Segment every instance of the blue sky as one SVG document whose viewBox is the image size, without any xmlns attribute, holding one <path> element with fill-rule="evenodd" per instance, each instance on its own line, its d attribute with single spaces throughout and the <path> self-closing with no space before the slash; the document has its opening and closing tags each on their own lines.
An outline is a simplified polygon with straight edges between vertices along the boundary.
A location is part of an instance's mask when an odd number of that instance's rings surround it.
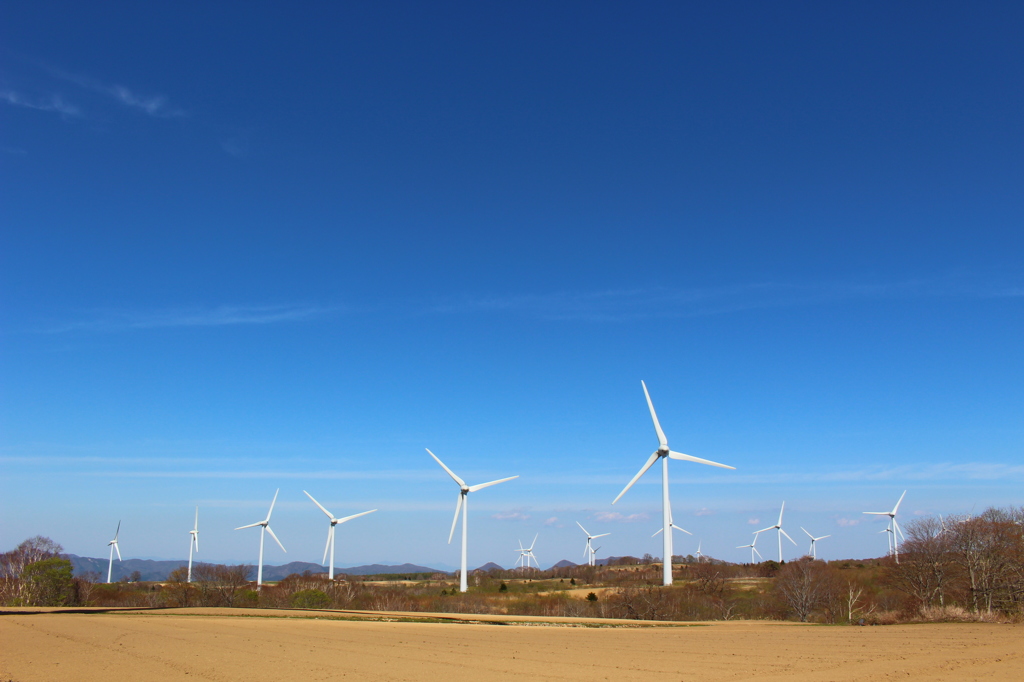
<svg viewBox="0 0 1024 682">
<path fill-rule="evenodd" d="M 888 509 L 906 488 L 905 517 L 1020 504 L 1024 469 L 1024 94 L 1024 12 L 1018 3 L 859 3 L 461 4 L 296 7 L 266 2 L 183 8 L 175 3 L 38 3 L 0 9 L 0 306 L 0 547 L 43 533 L 80 555 L 101 556 L 119 518 L 126 557 L 184 557 L 194 505 L 199 504 L 203 559 L 253 562 L 257 534 L 230 529 L 261 519 L 276 487 L 282 490 L 273 525 L 289 551 L 268 550 L 267 563 L 320 560 L 327 522 L 301 492 L 305 488 L 338 515 L 379 508 L 338 535 L 338 563 L 457 564 L 458 546 L 445 544 L 457 488 L 423 450 L 428 447 L 471 483 L 517 474 L 520 479 L 470 496 L 470 564 L 514 562 L 516 542 L 540 533 L 536 553 L 542 564 L 583 557 L 579 521 L 604 537 L 601 554 L 658 554 L 659 477 L 651 472 L 613 508 L 610 502 L 657 445 L 639 382 L 646 380 L 673 449 L 737 466 L 734 472 L 672 462 L 674 516 L 713 556 L 742 561 L 751 531 L 771 524 L 786 499 L 788 531 L 834 535 L 818 547 L 824 558 L 878 556 L 886 544 L 863 511 Z M 680 538 L 677 553 L 697 548 Z"/>
</svg>

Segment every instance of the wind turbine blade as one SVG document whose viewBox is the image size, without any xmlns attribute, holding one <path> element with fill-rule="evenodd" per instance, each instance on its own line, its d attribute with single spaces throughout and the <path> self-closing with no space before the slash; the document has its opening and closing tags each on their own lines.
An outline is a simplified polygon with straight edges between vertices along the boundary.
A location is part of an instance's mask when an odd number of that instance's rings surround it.
<svg viewBox="0 0 1024 682">
<path fill-rule="evenodd" d="M 442 467 L 453 479 L 457 484 L 461 487 L 466 485 L 464 481 L 459 477 L 451 470 L 431 451 L 427 448 L 425 448 L 428 453 L 434 459 L 439 463 Z"/>
<path fill-rule="evenodd" d="M 114 541 L 116 542 L 118 538 L 119 534 L 120 521 L 119 521 L 116 529 Z"/>
<path fill-rule="evenodd" d="M 195 543 L 195 551 L 197 552 L 199 551 L 198 540 L 198 534 L 197 532 L 193 535 L 193 539 Z"/>
<path fill-rule="evenodd" d="M 469 487 L 469 492 L 475 492 L 481 489 L 505 482 L 511 480 L 515 479 L 519 477 L 519 475 L 509 477 L 489 482 L 475 485 Z"/>
<path fill-rule="evenodd" d="M 807 531 L 802 527 L 800 527 L 802 531 L 806 533 L 812 540 L 816 539 Z"/>
<path fill-rule="evenodd" d="M 275 541 L 281 547 L 282 551 L 287 552 L 287 551 L 272 530 L 268 524 L 266 527 L 267 531 Z"/>
<path fill-rule="evenodd" d="M 452 540 L 456 526 L 463 502 L 463 496 L 461 491 L 458 498 L 457 504 L 448 542 L 450 544 Z"/>
<path fill-rule="evenodd" d="M 671 451 L 668 456 L 672 459 L 694 462 L 717 467 L 735 470 L 735 467 L 719 463 L 709 460 Z"/>
<path fill-rule="evenodd" d="M 311 499 L 318 508 L 322 511 L 333 521 L 334 519 L 333 515 L 322 505 L 310 495 L 307 491 L 303 490 L 304 494 Z"/>
<path fill-rule="evenodd" d="M 656 532 L 652 534 L 652 538 L 663 532 L 663 528 L 659 528 Z"/>
<path fill-rule="evenodd" d="M 692 536 L 692 533 L 680 527 L 673 524 L 671 527 L 675 529 L 685 533 Z"/>
<path fill-rule="evenodd" d="M 823 536 L 816 538 L 814 538 L 815 540 L 816 541 L 827 538 L 831 537 L 831 535 L 825 535 L 827 536 Z"/>
<path fill-rule="evenodd" d="M 344 523 L 350 520 L 376 512 L 379 510 L 375 509 L 348 516 L 338 520 L 337 523 Z"/>
<path fill-rule="evenodd" d="M 661 427 L 648 391 L 646 384 L 642 381 L 642 385 L 652 418 L 653 422 L 659 442 L 662 447 L 667 447 L 667 439 Z"/>
<path fill-rule="evenodd" d="M 585 546 L 583 556 L 586 558 L 590 550 L 590 546 L 589 541 L 588 542 Z"/>
<path fill-rule="evenodd" d="M 783 501 L 780 510 L 780 514 L 779 519 L 777 523 L 778 526 L 781 527 L 782 523 L 785 501 Z"/>
<path fill-rule="evenodd" d="M 654 452 L 640 470 L 625 487 L 614 500 L 612 504 L 615 504 L 634 484 L 657 460 L 659 457 L 657 452 Z"/>
<path fill-rule="evenodd" d="M 258 522 L 251 524 L 245 525 L 241 527 L 236 528 L 235 530 L 239 530 L 254 527 L 263 525 L 263 522 Z"/>
<path fill-rule="evenodd" d="M 581 528 L 588 537 L 592 537 L 594 536 L 590 536 L 589 532 L 577 521 L 577 525 Z"/>
<path fill-rule="evenodd" d="M 601 537 L 607 536 L 611 534 L 610 532 L 606 533 L 591 536 L 590 535 L 591 539 L 595 539 Z"/>
<path fill-rule="evenodd" d="M 790 542 L 796 546 L 797 543 L 790 537 L 786 531 L 781 528 L 779 528 L 779 530 L 783 536 L 784 535 L 788 540 L 789 538 Z"/>
<path fill-rule="evenodd" d="M 892 514 L 895 515 L 907 491 L 905 490 L 901 496 L 893 509 Z"/>
<path fill-rule="evenodd" d="M 119 551 L 119 547 L 117 543 L 115 541 L 114 545 L 113 545 L 117 554 L 119 561 L 123 561 Z"/>
<path fill-rule="evenodd" d="M 750 545 L 747 545 L 743 546 L 738 546 L 735 548 L 749 548 L 752 546 Z"/>
<path fill-rule="evenodd" d="M 889 512 L 862 512 L 862 514 L 877 515 L 882 515 L 889 516 Z"/>
<path fill-rule="evenodd" d="M 534 540 L 531 544 L 529 549 L 531 553 L 539 536 L 539 533 L 535 535 L 535 539 Z"/>
<path fill-rule="evenodd" d="M 272 513 L 274 507 L 279 493 L 279 489 L 275 490 L 275 495 L 273 499 L 265 521 L 269 523 Z"/>
<path fill-rule="evenodd" d="M 335 527 L 331 526 L 328 529 L 327 539 L 324 553 L 322 561 L 322 565 L 326 565 L 327 556 L 330 548 L 331 540 L 331 536 Z"/>
<path fill-rule="evenodd" d="M 752 546 L 751 548 L 752 550 L 758 557 L 760 559 L 763 561 L 763 557 L 760 553 L 756 548 Z"/>
<path fill-rule="evenodd" d="M 198 529 L 198 505 L 196 508 L 195 519 L 194 530 L 197 531 Z"/>
<path fill-rule="evenodd" d="M 756 535 L 762 532 L 766 532 L 777 528 L 777 526 L 774 526 L 756 531 L 755 534 Z"/>
</svg>

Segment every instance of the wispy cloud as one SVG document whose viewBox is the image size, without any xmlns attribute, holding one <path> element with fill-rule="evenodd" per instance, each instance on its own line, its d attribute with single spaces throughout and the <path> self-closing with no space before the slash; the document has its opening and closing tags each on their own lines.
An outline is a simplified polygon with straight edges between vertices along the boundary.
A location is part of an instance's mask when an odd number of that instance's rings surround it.
<svg viewBox="0 0 1024 682">
<path fill-rule="evenodd" d="M 756 525 L 760 523 L 760 519 L 758 518 L 749 518 L 747 522 L 750 525 Z"/>
<path fill-rule="evenodd" d="M 51 75 L 69 82 L 87 90 L 109 96 L 124 106 L 140 111 L 150 116 L 161 118 L 167 118 L 185 116 L 186 112 L 179 108 L 171 105 L 167 97 L 161 94 L 147 95 L 140 94 L 123 85 L 104 83 L 96 79 L 51 68 L 47 68 Z"/>
<path fill-rule="evenodd" d="M 841 517 L 836 520 L 836 524 L 842 527 L 852 527 L 858 525 L 863 522 L 864 519 L 853 519 L 845 517 Z"/>
<path fill-rule="evenodd" d="M 78 116 L 82 113 L 78 107 L 64 101 L 60 95 L 52 94 L 47 97 L 32 97 L 10 90 L 2 90 L 0 94 L 0 100 L 12 105 L 42 111 L 58 113 L 64 116 Z"/>
<path fill-rule="evenodd" d="M 208 308 L 182 308 L 153 311 L 102 311 L 85 318 L 52 325 L 38 330 L 47 333 L 62 333 L 75 331 L 114 332 L 130 330 L 183 327 L 215 327 L 235 325 L 260 325 L 307 320 L 337 312 L 341 309 L 336 307 L 293 305 L 259 305 L 255 306 L 223 306 Z"/>
<path fill-rule="evenodd" d="M 500 513 L 493 514 L 491 518 L 498 520 L 503 520 L 524 521 L 529 519 L 530 515 L 520 512 L 498 512 Z"/>
<path fill-rule="evenodd" d="M 422 312 L 437 314 L 468 314 L 509 313 L 555 320 L 616 321 L 657 318 L 681 318 L 714 315 L 759 309 L 821 304 L 832 302 L 874 299 L 897 299 L 952 296 L 979 298 L 1023 296 L 1024 288 L 1003 283 L 979 282 L 961 276 L 896 282 L 841 282 L 791 283 L 765 282 L 679 289 L 657 287 L 580 292 L 553 292 L 549 293 L 454 297 L 436 300 L 425 307 Z"/>
<path fill-rule="evenodd" d="M 699 517 L 702 516 L 709 516 L 714 514 L 714 512 L 707 508 L 702 508 L 695 511 L 694 515 Z"/>
<path fill-rule="evenodd" d="M 553 517 L 546 519 L 543 523 L 543 525 L 548 526 L 554 526 L 558 521 L 558 517 Z"/>
<path fill-rule="evenodd" d="M 632 523 L 646 521 L 651 517 L 646 513 L 640 513 L 625 515 L 618 512 L 602 512 L 595 513 L 593 518 L 599 521 L 606 522 L 615 522 Z"/>
</svg>

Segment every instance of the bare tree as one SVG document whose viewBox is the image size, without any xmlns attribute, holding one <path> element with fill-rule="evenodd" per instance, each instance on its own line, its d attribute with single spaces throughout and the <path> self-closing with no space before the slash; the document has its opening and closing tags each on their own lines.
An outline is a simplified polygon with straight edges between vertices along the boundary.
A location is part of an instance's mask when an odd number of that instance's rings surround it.
<svg viewBox="0 0 1024 682">
<path fill-rule="evenodd" d="M 831 586 L 830 570 L 824 562 L 812 560 L 806 557 L 801 560 L 790 562 L 780 569 L 775 578 L 775 591 L 792 612 L 803 622 L 807 622 L 815 610 L 821 606 Z"/>
</svg>

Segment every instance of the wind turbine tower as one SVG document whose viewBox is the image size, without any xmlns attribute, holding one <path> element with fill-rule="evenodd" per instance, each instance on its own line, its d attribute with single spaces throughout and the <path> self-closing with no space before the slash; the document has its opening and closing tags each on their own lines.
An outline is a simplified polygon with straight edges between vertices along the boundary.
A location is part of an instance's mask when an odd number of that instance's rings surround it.
<svg viewBox="0 0 1024 682">
<path fill-rule="evenodd" d="M 264 535 L 267 531 L 284 552 L 287 552 L 269 525 L 272 513 L 279 492 L 279 488 L 275 494 L 266 518 L 262 521 L 236 528 L 235 530 L 239 530 L 259 526 L 261 527 L 260 544 L 258 568 L 257 581 L 257 587 L 260 588 L 262 584 L 263 561 L 264 551 Z"/>
<path fill-rule="evenodd" d="M 328 516 L 330 522 L 324 556 L 321 563 L 326 562 L 328 553 L 330 554 L 329 576 L 329 580 L 334 580 L 335 550 L 335 529 L 338 524 L 344 523 L 355 518 L 369 514 L 377 511 L 376 509 L 352 515 L 342 518 L 336 518 L 308 493 L 305 489 L 303 492 L 311 499 L 316 506 Z"/>
<path fill-rule="evenodd" d="M 461 557 L 460 591 L 464 593 L 468 590 L 467 561 L 467 524 L 468 494 L 497 484 L 518 478 L 518 475 L 472 486 L 468 485 L 450 469 L 435 455 L 427 448 L 428 453 L 452 478 L 459 485 L 460 491 L 448 542 L 451 543 L 461 510 L 462 514 L 462 534 Z"/>
<path fill-rule="evenodd" d="M 110 546 L 110 557 L 108 565 L 108 575 L 107 584 L 111 583 L 112 575 L 112 564 L 115 551 L 117 552 L 118 561 L 122 561 L 122 560 L 119 550 L 118 541 L 120 521 L 119 520 L 114 538 L 107 544 Z"/>
<path fill-rule="evenodd" d="M 759 559 L 763 560 L 763 558 L 760 554 L 758 550 L 756 550 L 756 541 L 761 531 L 754 532 L 754 538 L 751 544 L 742 546 L 738 546 L 737 548 L 745 548 L 749 547 L 751 550 L 751 564 L 755 563 L 754 558 L 755 553 Z"/>
<path fill-rule="evenodd" d="M 646 386 L 642 380 L 642 385 L 655 429 L 659 442 L 659 447 L 648 459 L 639 471 L 614 500 L 614 505 L 657 460 L 662 460 L 663 543 L 663 585 L 668 586 L 672 584 L 672 564 L 671 507 L 669 496 L 668 459 L 684 460 L 729 469 L 736 469 L 734 467 L 676 452 L 670 450 L 667 439 L 661 427 Z"/>
<path fill-rule="evenodd" d="M 198 506 L 196 507 L 194 529 L 190 531 L 190 548 L 188 568 L 187 578 L 187 582 L 191 583 L 192 576 L 193 550 L 198 553 Z"/>
</svg>

